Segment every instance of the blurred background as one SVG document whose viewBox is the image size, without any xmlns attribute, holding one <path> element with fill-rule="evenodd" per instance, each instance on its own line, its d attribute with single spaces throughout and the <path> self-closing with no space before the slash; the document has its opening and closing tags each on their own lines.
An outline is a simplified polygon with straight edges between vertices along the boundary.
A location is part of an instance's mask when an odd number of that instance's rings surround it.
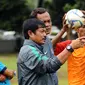
<svg viewBox="0 0 85 85">
<path fill-rule="evenodd" d="M 85 0 L 0 0 L 0 61 L 1 61 L 5 64 L 6 64 L 8 68 L 16 70 L 16 66 L 17 56 L 21 46 L 22 46 L 23 42 L 23 38 L 24 40 L 22 33 L 22 24 L 25 19 L 29 18 L 29 15 L 32 10 L 37 7 L 42 7 L 46 8 L 49 12 L 51 16 L 52 20 L 52 31 L 50 36 L 49 34 L 50 39 L 51 39 L 61 30 L 62 26 L 62 18 L 65 13 L 69 10 L 73 8 L 76 8 L 81 10 L 85 10 Z M 62 66 L 61 70 L 60 68 L 58 72 L 59 81 L 59 85 L 68 85 L 67 74 L 67 68 L 66 63 Z M 65 33 L 62 37 L 61 41 L 68 39 L 75 39 L 76 37 L 77 36 L 75 31 L 73 30 L 71 30 L 70 33 Z M 16 77 L 11 80 L 12 85 L 18 85 L 17 82 L 17 77 Z"/>
</svg>

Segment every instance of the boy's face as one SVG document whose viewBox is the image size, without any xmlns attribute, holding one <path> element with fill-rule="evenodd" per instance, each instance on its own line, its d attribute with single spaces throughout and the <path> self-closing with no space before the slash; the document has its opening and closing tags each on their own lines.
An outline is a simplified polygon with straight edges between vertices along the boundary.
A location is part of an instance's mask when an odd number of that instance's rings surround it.
<svg viewBox="0 0 85 85">
<path fill-rule="evenodd" d="M 38 44 L 44 44 L 46 39 L 46 32 L 45 28 L 40 27 L 34 32 L 36 33 L 34 33 L 30 31 L 30 34 L 29 35 L 31 40 L 32 40 Z"/>
<path fill-rule="evenodd" d="M 77 29 L 79 30 L 77 32 L 79 37 L 85 36 L 85 26 L 83 26 Z"/>
<path fill-rule="evenodd" d="M 38 19 L 44 22 L 46 27 L 46 34 L 50 34 L 51 30 L 52 24 L 50 16 L 48 12 L 46 12 L 42 14 L 37 14 L 37 19 Z"/>
</svg>

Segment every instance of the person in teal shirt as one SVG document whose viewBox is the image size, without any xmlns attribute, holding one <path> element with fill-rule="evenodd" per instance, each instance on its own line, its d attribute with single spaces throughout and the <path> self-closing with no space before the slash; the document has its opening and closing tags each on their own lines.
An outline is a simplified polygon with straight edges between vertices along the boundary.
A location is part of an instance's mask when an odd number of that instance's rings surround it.
<svg viewBox="0 0 85 85">
<path fill-rule="evenodd" d="M 13 70 L 9 70 L 1 61 L 0 64 L 0 85 L 11 85 L 10 80 L 11 79 L 12 79 L 14 75 L 14 71 Z"/>
</svg>

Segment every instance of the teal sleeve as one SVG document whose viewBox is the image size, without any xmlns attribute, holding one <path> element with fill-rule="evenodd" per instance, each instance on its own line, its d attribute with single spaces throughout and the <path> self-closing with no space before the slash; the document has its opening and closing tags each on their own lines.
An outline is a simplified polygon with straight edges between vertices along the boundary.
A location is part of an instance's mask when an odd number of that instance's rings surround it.
<svg viewBox="0 0 85 85">
<path fill-rule="evenodd" d="M 49 73 L 53 73 L 57 71 L 55 70 L 58 70 L 60 68 L 61 64 L 57 57 L 53 57 L 52 59 L 47 57 L 46 55 L 42 53 L 37 49 L 31 46 L 29 46 L 30 50 L 26 53 L 24 55 L 25 59 L 26 58 L 24 62 L 25 67 L 31 70 L 33 70 L 37 73 L 40 74 Z"/>
<path fill-rule="evenodd" d="M 5 72 L 3 71 L 6 70 L 6 66 L 1 62 L 0 63 L 0 73 L 1 73 Z"/>
</svg>

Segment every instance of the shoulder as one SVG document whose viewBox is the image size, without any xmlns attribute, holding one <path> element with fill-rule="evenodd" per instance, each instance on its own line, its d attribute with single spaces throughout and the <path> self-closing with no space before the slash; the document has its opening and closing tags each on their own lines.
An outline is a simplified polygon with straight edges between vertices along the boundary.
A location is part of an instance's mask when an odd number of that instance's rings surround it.
<svg viewBox="0 0 85 85">
<path fill-rule="evenodd" d="M 25 57 L 29 55 L 27 54 L 33 54 L 34 51 L 37 51 L 37 48 L 34 46 L 28 45 L 23 46 L 20 50 L 19 55 L 20 56 L 25 56 Z"/>
<path fill-rule="evenodd" d="M 18 57 L 18 63 L 21 62 L 23 62 L 27 60 L 33 56 L 34 56 L 34 54 L 36 50 L 36 48 L 29 45 L 24 45 L 26 46 L 23 46 L 20 50 Z"/>
<path fill-rule="evenodd" d="M 0 68 L 5 67 L 5 66 L 1 61 L 0 64 Z"/>
</svg>

